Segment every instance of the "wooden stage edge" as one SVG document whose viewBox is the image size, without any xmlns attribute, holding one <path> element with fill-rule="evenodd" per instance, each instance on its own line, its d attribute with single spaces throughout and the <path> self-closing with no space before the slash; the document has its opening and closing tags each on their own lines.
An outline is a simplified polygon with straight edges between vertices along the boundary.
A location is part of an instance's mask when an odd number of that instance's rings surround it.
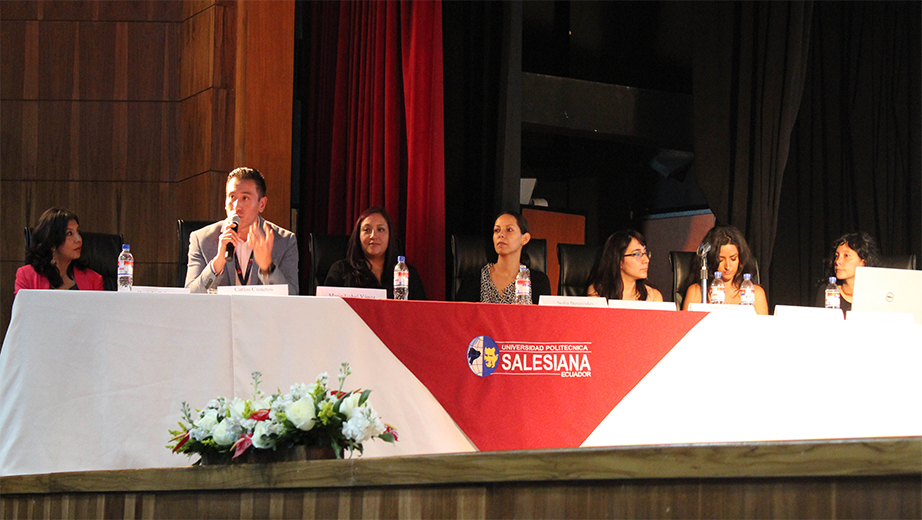
<svg viewBox="0 0 922 520">
<path fill-rule="evenodd" d="M 439 485 L 472 485 L 489 483 L 570 482 L 610 480 L 775 478 L 832 477 L 922 477 L 922 437 L 893 438 L 612 447 L 513 451 L 398 457 L 364 458 L 218 466 L 75 472 L 0 477 L 2 496 L 65 493 L 155 493 L 161 492 L 314 488 L 408 487 Z"/>
</svg>

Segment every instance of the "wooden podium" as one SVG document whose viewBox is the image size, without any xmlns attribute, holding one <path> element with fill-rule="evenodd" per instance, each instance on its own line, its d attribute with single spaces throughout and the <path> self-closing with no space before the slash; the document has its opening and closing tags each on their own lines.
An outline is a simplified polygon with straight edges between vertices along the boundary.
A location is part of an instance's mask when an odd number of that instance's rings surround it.
<svg viewBox="0 0 922 520">
<path fill-rule="evenodd" d="M 85 472 L 1 477 L 0 516 L 5 519 L 37 518 L 523 518 L 922 518 L 922 437 L 888 439 L 590 448 L 496 452 L 449 455 L 313 461 L 183 468 Z"/>
</svg>

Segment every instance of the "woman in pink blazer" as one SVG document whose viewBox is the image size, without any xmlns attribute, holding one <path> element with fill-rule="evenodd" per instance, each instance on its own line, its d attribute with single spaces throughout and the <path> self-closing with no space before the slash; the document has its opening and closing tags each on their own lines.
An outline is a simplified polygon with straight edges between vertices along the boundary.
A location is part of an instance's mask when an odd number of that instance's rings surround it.
<svg viewBox="0 0 922 520">
<path fill-rule="evenodd" d="M 103 290 L 103 280 L 101 275 L 87 268 L 80 260 L 82 245 L 82 239 L 78 230 L 79 224 L 77 215 L 65 209 L 57 208 L 50 208 L 43 213 L 33 233 L 32 245 L 27 252 L 26 259 L 27 264 L 17 270 L 14 293 L 24 289 Z"/>
</svg>

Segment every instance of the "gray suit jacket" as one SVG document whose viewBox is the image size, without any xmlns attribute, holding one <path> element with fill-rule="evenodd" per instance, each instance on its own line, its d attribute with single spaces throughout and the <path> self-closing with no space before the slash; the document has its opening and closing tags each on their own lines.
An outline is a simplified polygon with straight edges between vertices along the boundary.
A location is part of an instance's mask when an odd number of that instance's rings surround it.
<svg viewBox="0 0 922 520">
<path fill-rule="evenodd" d="M 188 257 L 188 266 L 185 287 L 191 288 L 192 292 L 206 292 L 209 285 L 214 287 L 236 285 L 236 258 L 228 259 L 224 271 L 216 276 L 209 264 L 217 254 L 218 241 L 224 221 L 220 221 L 191 233 Z M 297 242 L 295 234 L 270 222 L 268 224 L 275 234 L 272 254 L 272 259 L 277 268 L 268 277 L 259 272 L 258 266 L 251 270 L 247 285 L 289 284 L 289 295 L 299 295 L 299 277 L 298 273 L 299 257 Z M 259 220 L 260 229 L 266 221 L 260 215 Z"/>
</svg>

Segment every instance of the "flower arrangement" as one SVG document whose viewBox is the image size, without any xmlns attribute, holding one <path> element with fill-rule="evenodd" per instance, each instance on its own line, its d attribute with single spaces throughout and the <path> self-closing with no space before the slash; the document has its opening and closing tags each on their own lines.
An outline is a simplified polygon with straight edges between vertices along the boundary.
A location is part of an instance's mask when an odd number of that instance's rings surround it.
<svg viewBox="0 0 922 520">
<path fill-rule="evenodd" d="M 317 447 L 331 447 L 338 459 L 344 451 L 363 453 L 363 442 L 376 438 L 393 443 L 398 439 L 397 432 L 381 420 L 368 400 L 371 390 L 343 391 L 345 380 L 351 373 L 348 363 L 343 363 L 338 376 L 340 389 L 328 390 L 328 373 L 319 374 L 314 384 L 306 385 L 302 383 L 292 385 L 288 394 L 276 393 L 268 397 L 259 389 L 262 373 L 253 372 L 253 398 L 249 400 L 219 397 L 208 402 L 204 409 L 192 412 L 187 402 L 182 402 L 182 420 L 178 423 L 181 429 L 168 431 L 173 436 L 167 447 L 175 453 L 198 454 L 204 459 L 233 460 L 249 451 L 264 452 L 288 449 L 296 446 Z"/>
</svg>

